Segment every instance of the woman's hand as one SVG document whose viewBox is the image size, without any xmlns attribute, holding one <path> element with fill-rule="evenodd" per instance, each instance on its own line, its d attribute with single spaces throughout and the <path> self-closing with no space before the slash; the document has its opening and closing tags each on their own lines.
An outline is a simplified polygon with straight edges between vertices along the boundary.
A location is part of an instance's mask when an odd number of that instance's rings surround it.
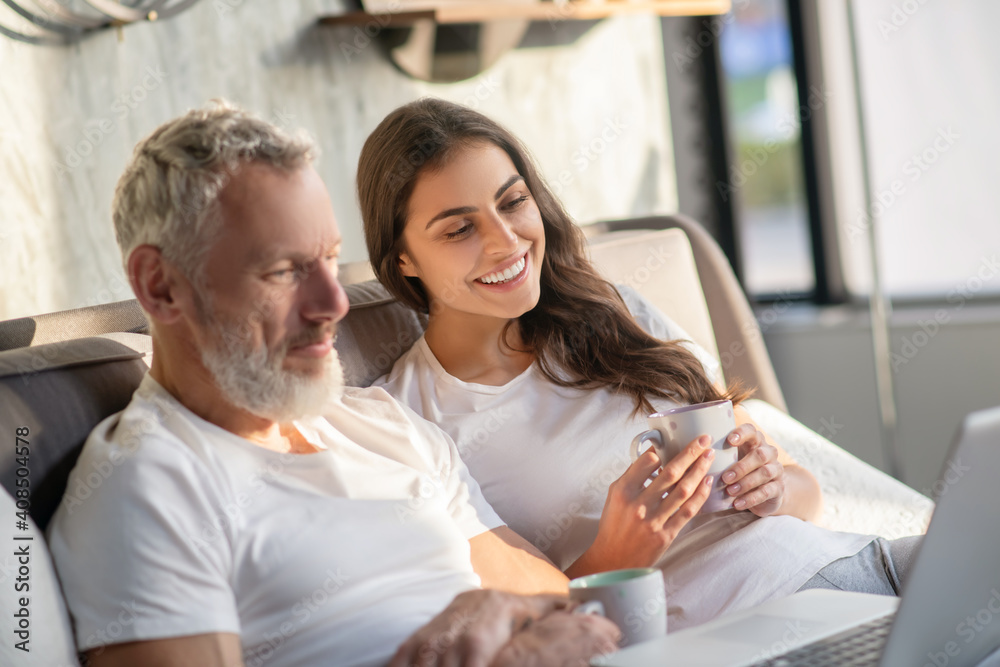
<svg viewBox="0 0 1000 667">
<path fill-rule="evenodd" d="M 734 508 L 738 510 L 748 510 L 761 517 L 772 515 L 782 507 L 785 494 L 785 468 L 778 459 L 778 450 L 767 441 L 763 433 L 752 423 L 745 423 L 740 425 L 727 436 L 728 443 L 739 447 L 739 459 L 722 474 L 722 480 L 726 485 L 726 492 L 734 498 Z"/>
<path fill-rule="evenodd" d="M 656 563 L 686 524 L 695 516 L 707 498 L 712 486 L 712 479 L 705 478 L 715 452 L 707 448 L 711 439 L 705 436 L 693 441 L 659 470 L 659 474 L 649 479 L 662 464 L 652 448 L 633 462 L 621 477 L 610 485 L 594 544 L 565 571 L 571 577 L 613 569 L 650 566 Z"/>
</svg>

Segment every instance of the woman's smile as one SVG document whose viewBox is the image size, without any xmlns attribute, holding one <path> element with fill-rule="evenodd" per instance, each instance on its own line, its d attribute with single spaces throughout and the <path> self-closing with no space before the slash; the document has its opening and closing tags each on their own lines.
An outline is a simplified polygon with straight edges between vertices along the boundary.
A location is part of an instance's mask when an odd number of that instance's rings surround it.
<svg viewBox="0 0 1000 667">
<path fill-rule="evenodd" d="M 526 252 L 511 263 L 509 262 L 490 273 L 477 279 L 478 282 L 491 287 L 503 287 L 522 283 L 527 276 L 528 260 L 528 253 Z"/>
</svg>

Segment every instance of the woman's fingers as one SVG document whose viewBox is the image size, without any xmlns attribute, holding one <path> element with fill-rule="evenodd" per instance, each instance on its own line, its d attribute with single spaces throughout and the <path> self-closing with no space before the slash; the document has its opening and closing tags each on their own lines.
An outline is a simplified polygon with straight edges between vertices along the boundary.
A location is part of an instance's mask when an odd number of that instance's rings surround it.
<svg viewBox="0 0 1000 667">
<path fill-rule="evenodd" d="M 714 450 L 708 449 L 701 453 L 690 466 L 679 480 L 670 488 L 665 497 L 658 491 L 655 500 L 650 503 L 657 520 L 665 522 L 669 518 L 678 514 L 688 519 L 694 516 L 708 497 L 713 479 L 706 477 L 714 457 Z M 687 510 L 682 514 L 681 509 Z M 650 493 L 648 488 L 645 493 Z"/>
<path fill-rule="evenodd" d="M 734 508 L 738 510 L 748 509 L 763 517 L 776 511 L 783 501 L 784 489 L 784 468 L 777 458 L 777 449 L 768 443 L 762 434 L 752 424 L 743 424 L 728 436 L 729 443 L 738 446 L 740 451 L 740 459 L 722 473 L 722 480 L 726 485 L 726 493 L 734 498 Z"/>
<path fill-rule="evenodd" d="M 659 493 L 661 496 L 669 491 L 672 486 L 678 482 L 693 465 L 699 461 L 699 457 L 706 454 L 711 443 L 711 437 L 704 435 L 694 440 L 682 449 L 679 453 L 664 464 L 658 475 L 647 488 L 645 492 L 651 494 Z"/>
<path fill-rule="evenodd" d="M 631 463 L 618 480 L 630 488 L 641 490 L 646 480 L 660 467 L 661 462 L 654 449 L 650 448 Z"/>
<path fill-rule="evenodd" d="M 780 477 L 783 473 L 783 466 L 776 461 L 771 461 L 760 466 L 741 478 L 737 482 L 727 485 L 726 490 L 727 494 L 734 497 L 743 495 L 752 490 Z"/>
<path fill-rule="evenodd" d="M 783 479 L 777 479 L 769 482 L 734 500 L 734 507 L 739 510 L 749 509 L 760 516 L 766 516 L 775 512 L 781 507 L 785 491 Z"/>
<path fill-rule="evenodd" d="M 757 431 L 753 430 L 752 434 L 748 435 L 733 433 L 730 438 L 734 435 L 739 435 L 740 459 L 723 473 L 722 480 L 726 485 L 732 485 L 742 480 L 749 474 L 763 466 L 777 460 L 777 449 L 769 445 Z"/>
</svg>

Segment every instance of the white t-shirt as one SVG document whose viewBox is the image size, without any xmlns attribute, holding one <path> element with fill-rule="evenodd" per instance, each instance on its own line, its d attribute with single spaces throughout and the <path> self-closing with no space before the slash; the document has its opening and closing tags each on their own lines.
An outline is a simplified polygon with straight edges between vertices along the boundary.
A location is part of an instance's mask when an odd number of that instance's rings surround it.
<svg viewBox="0 0 1000 667">
<path fill-rule="evenodd" d="M 69 480 L 67 493 L 50 527 L 50 545 L 74 622 L 80 651 L 111 643 L 217 632 L 240 634 L 246 666 L 383 665 L 408 636 L 446 606 L 457 593 L 480 585 L 470 565 L 469 538 L 503 524 L 485 501 L 447 436 L 394 401 L 382 389 L 350 389 L 325 417 L 295 422 L 305 439 L 325 450 L 307 455 L 282 454 L 262 448 L 193 415 L 148 375 L 124 411 L 103 421 L 91 435 Z"/>
<path fill-rule="evenodd" d="M 427 419 L 440 425 L 455 441 L 462 456 L 490 504 L 511 528 L 530 541 L 564 570 L 593 543 L 609 486 L 630 465 L 629 444 L 634 436 L 647 428 L 644 416 L 632 417 L 633 401 L 608 389 L 582 390 L 561 387 L 547 380 L 535 364 L 502 387 L 464 382 L 446 373 L 422 337 L 396 364 L 390 373 L 376 382 Z M 832 532 L 789 516 L 759 519 L 750 512 L 731 510 L 697 517 L 685 527 L 660 562 L 667 584 L 669 629 L 676 630 L 794 592 L 826 564 L 838 558 L 855 554 L 873 537 Z M 621 290 L 642 328 L 665 340 L 688 339 L 684 331 L 633 292 Z M 702 360 L 710 377 L 716 377 L 717 362 L 703 349 L 690 342 L 688 347 Z M 657 411 L 677 405 L 669 401 L 652 401 Z"/>
</svg>

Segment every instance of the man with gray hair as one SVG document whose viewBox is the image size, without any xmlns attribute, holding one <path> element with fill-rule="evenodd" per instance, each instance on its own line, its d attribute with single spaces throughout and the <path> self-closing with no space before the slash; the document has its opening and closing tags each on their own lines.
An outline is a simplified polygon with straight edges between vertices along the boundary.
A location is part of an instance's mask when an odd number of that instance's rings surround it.
<svg viewBox="0 0 1000 667">
<path fill-rule="evenodd" d="M 131 285 L 149 320 L 154 350 L 150 371 L 124 411 L 102 421 L 89 438 L 69 482 L 94 467 L 113 464 L 115 472 L 85 501 L 61 505 L 50 528 L 50 545 L 72 616 L 78 645 L 94 667 L 121 665 L 277 666 L 413 664 L 577 665 L 614 645 L 618 629 L 602 618 L 571 614 L 562 595 L 520 595 L 566 591 L 566 577 L 503 524 L 482 497 L 446 434 L 394 402 L 382 389 L 346 388 L 332 340 L 349 305 L 336 273 L 341 240 L 326 188 L 311 164 L 315 147 L 229 105 L 221 103 L 166 123 L 139 144 L 116 190 L 113 222 Z"/>
</svg>

